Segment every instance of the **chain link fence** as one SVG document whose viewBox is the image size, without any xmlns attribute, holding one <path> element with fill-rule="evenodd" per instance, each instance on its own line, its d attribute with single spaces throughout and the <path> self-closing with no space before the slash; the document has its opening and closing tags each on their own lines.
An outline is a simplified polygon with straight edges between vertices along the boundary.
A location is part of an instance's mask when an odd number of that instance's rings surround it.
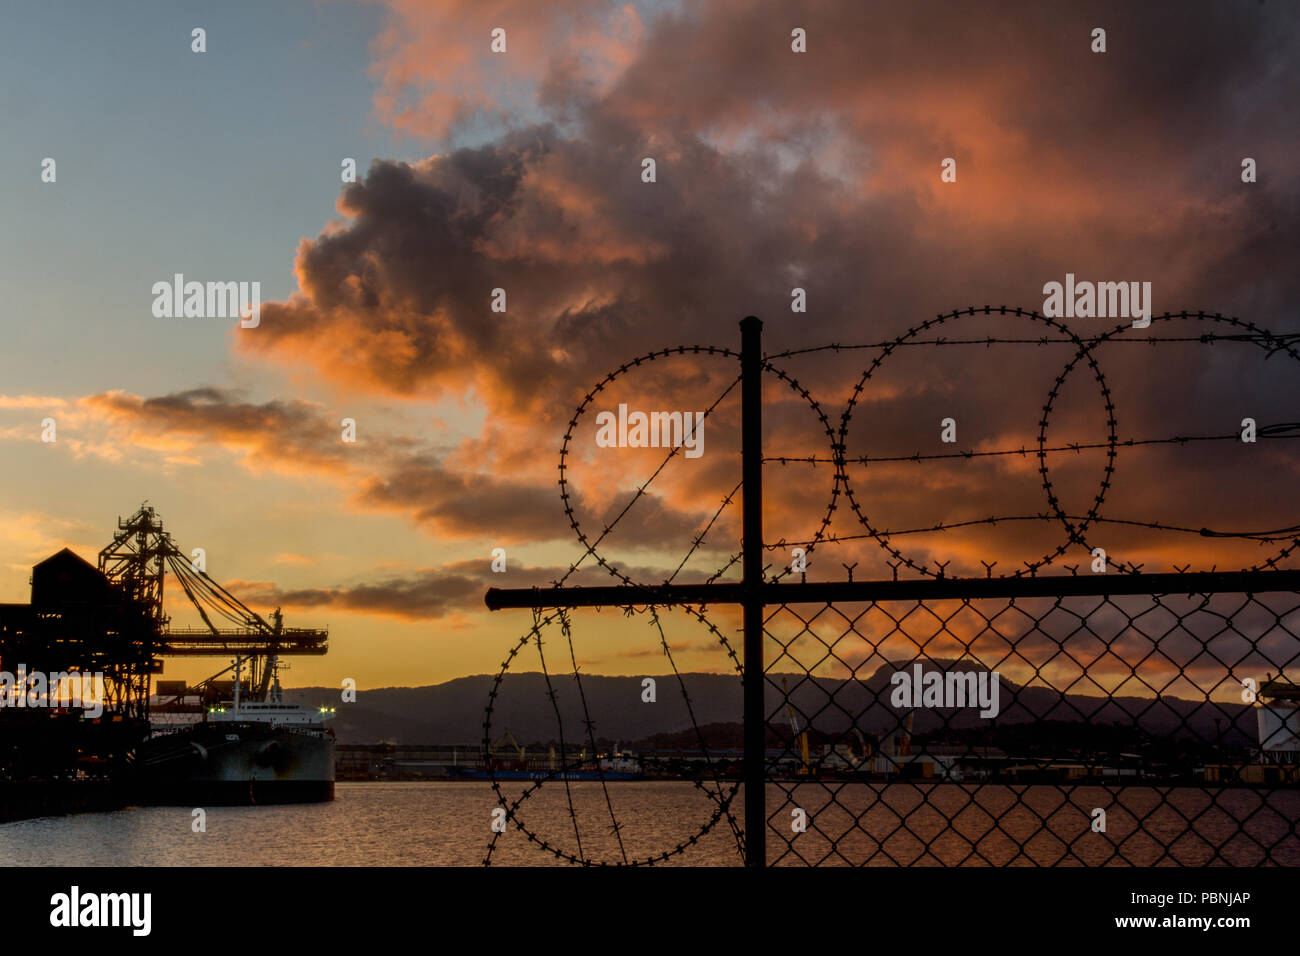
<svg viewBox="0 0 1300 956">
<path fill-rule="evenodd" d="M 1297 663 L 1300 593 L 1183 593 L 875 601 L 861 604 L 781 605 L 767 614 L 768 754 L 769 863 L 821 865 L 1300 865 L 1300 796 L 1293 686 L 1276 678 Z"/>
<path fill-rule="evenodd" d="M 889 341 L 858 346 L 833 344 L 763 356 L 757 319 L 742 321 L 742 349 L 687 347 L 663 350 L 622 365 L 589 392 L 569 422 L 560 461 L 560 498 L 584 553 L 548 588 L 490 589 L 488 608 L 533 608 L 533 626 L 510 651 L 492 687 L 483 725 L 488 766 L 503 677 L 535 649 L 560 748 L 545 772 L 512 793 L 494 773 L 493 787 L 507 824 L 493 832 L 486 863 L 511 827 L 542 852 L 568 863 L 645 865 L 683 860 L 710 841 L 747 865 L 979 866 L 1300 865 L 1300 688 L 1291 682 L 1300 652 L 1300 572 L 1284 569 L 1300 543 L 1300 526 L 1235 532 L 1114 516 L 1105 507 L 1119 449 L 1237 442 L 1239 433 L 1120 437 L 1112 392 L 1095 354 L 1100 346 L 1237 343 L 1300 361 L 1294 335 L 1278 335 L 1218 313 L 1165 313 L 1156 322 L 1227 325 L 1227 331 L 1126 339 L 1127 325 L 1087 339 L 1032 311 L 985 306 L 940 315 Z M 571 448 L 580 419 L 621 376 L 662 359 L 694 356 L 739 360 L 740 374 L 703 413 L 712 416 L 739 384 L 742 475 L 663 583 L 648 584 L 604 554 L 610 534 L 641 502 L 680 449 L 674 446 L 615 514 L 593 529 L 582 524 L 574 506 Z M 1037 446 L 905 455 L 853 454 L 848 439 L 884 360 L 910 347 L 1065 346 L 1071 353 L 1041 408 Z M 573 639 L 572 608 L 615 607 L 646 619 L 672 673 L 690 726 L 695 770 L 685 782 L 701 793 L 705 809 L 697 822 L 655 848 L 629 835 L 626 793 L 608 761 Z M 1002 456 L 1034 457 L 1049 510 L 901 527 L 882 520 L 854 471 L 896 462 L 973 461 Z M 669 608 L 705 628 L 743 679 L 744 746 L 728 749 L 712 737 L 662 624 Z M 951 576 L 947 561 L 901 547 L 907 535 L 985 526 L 989 532 L 1016 522 L 1063 528 L 1062 542 L 1008 575 L 982 559 L 984 577 Z M 1234 571 L 1145 572 L 1143 564 L 1094 549 L 1090 536 L 1102 527 L 1169 533 L 1278 549 Z M 763 536 L 763 465 L 803 465 L 833 473 L 829 501 L 805 542 Z M 814 353 L 839 357 L 860 348 L 878 352 L 852 390 L 837 429 L 808 389 L 775 363 Z M 761 378 L 766 374 L 812 411 L 829 453 L 763 455 Z M 801 564 L 814 549 L 870 541 L 890 556 L 891 579 L 853 581 L 809 582 Z M 1077 368 L 1101 396 L 1106 441 L 1050 443 L 1049 426 Z M 742 548 L 699 585 L 675 581 L 739 495 L 743 512 Z M 1048 455 L 1102 451 L 1101 484 L 1086 509 L 1070 513 Z M 947 321 L 997 314 L 1046 326 L 1045 334 L 1025 338 L 955 337 L 936 333 Z M 523 818 L 545 789 L 563 792 L 547 832 Z M 574 586 L 569 580 L 587 559 L 619 582 L 609 587 Z M 1271 441 L 1300 436 L 1296 423 L 1262 423 L 1257 435 Z M 837 507 L 863 530 L 848 534 L 836 524 Z M 772 552 L 797 553 L 801 561 L 771 567 Z M 738 610 L 738 629 L 712 619 Z"/>
</svg>

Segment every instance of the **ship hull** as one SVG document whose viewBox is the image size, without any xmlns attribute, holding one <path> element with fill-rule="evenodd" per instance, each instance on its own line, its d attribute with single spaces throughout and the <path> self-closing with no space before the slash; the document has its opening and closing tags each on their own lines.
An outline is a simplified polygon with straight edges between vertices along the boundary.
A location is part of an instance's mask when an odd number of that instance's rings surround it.
<svg viewBox="0 0 1300 956">
<path fill-rule="evenodd" d="M 326 730 L 278 727 L 246 723 L 209 723 L 151 738 L 138 749 L 136 762 L 141 802 L 157 805 L 249 805 L 330 801 L 334 796 L 334 738 Z"/>
</svg>

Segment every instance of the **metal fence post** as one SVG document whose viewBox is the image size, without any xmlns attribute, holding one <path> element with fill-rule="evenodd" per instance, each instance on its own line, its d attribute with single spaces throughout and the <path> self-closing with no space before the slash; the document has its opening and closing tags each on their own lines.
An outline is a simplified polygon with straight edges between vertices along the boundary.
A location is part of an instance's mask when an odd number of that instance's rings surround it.
<svg viewBox="0 0 1300 956">
<path fill-rule="evenodd" d="M 743 608 L 744 650 L 743 723 L 745 806 L 745 863 L 748 868 L 763 868 L 766 862 L 765 737 L 763 642 L 764 597 L 763 592 L 762 453 L 762 321 L 749 315 L 741 321 L 742 487 Z"/>
</svg>

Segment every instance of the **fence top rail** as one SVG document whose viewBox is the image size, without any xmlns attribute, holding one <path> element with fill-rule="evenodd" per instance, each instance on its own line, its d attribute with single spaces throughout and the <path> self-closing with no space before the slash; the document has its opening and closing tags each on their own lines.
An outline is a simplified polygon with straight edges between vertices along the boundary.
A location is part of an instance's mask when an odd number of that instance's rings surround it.
<svg viewBox="0 0 1300 956">
<path fill-rule="evenodd" d="M 1226 571 L 1136 574 L 1095 574 L 969 578 L 820 582 L 765 582 L 761 588 L 764 604 L 783 604 L 997 598 L 1234 593 L 1249 594 L 1300 591 L 1300 570 Z M 630 585 L 516 589 L 488 588 L 484 601 L 489 610 L 609 606 L 740 603 L 747 592 L 740 582 L 706 584 Z"/>
</svg>

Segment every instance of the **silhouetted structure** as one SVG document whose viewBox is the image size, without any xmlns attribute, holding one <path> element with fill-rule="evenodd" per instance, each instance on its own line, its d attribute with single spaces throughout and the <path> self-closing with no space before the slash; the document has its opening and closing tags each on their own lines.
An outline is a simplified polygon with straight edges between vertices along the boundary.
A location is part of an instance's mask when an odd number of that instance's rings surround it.
<svg viewBox="0 0 1300 956">
<path fill-rule="evenodd" d="M 253 665 L 252 691 L 263 694 L 276 657 L 283 654 L 324 654 L 329 633 L 321 629 L 283 629 L 278 609 L 268 623 L 181 554 L 153 508 L 145 504 L 127 520 L 119 519 L 115 539 L 99 554 L 99 568 L 66 548 L 37 564 L 32 571 L 30 604 L 0 604 L 0 670 L 11 676 L 14 699 L 0 704 L 0 777 L 48 779 L 87 770 L 106 773 L 119 766 L 149 733 L 149 704 L 152 676 L 162 672 L 164 656 L 241 656 Z M 57 696 L 56 676 L 102 676 L 103 712 L 97 717 Z M 169 569 L 207 628 L 173 630 L 163 604 L 165 575 Z M 212 622 L 218 616 L 235 626 L 223 629 Z M 40 673 L 40 683 L 28 686 L 30 677 Z"/>
</svg>

